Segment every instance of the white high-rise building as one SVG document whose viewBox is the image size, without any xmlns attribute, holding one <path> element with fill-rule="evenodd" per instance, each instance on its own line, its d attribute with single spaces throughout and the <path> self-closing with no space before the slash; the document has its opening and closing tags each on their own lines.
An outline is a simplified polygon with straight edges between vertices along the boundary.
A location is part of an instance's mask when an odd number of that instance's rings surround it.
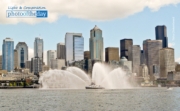
<svg viewBox="0 0 180 111">
<path fill-rule="evenodd" d="M 84 59 L 84 38 L 83 38 L 81 33 L 66 33 L 65 38 L 65 42 L 66 62 L 68 63 L 72 63 L 74 61 L 78 61 Z"/>
</svg>

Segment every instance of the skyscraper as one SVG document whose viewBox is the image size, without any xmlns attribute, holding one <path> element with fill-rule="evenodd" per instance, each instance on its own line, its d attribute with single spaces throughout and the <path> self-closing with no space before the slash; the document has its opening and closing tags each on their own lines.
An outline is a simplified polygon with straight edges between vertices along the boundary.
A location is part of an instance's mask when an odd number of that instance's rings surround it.
<svg viewBox="0 0 180 111">
<path fill-rule="evenodd" d="M 102 30 L 95 25 L 95 27 L 91 30 L 90 31 L 90 37 L 89 42 L 90 48 L 89 46 L 90 50 L 90 56 L 92 60 L 99 60 L 103 61 L 104 57 L 103 59 L 104 56 L 103 55 L 104 46 L 103 43 Z"/>
<path fill-rule="evenodd" d="M 65 44 L 63 43 L 58 43 L 57 46 L 57 59 L 65 59 L 66 54 L 64 53 L 66 53 L 65 50 Z"/>
<path fill-rule="evenodd" d="M 159 65 L 159 50 L 162 49 L 162 40 L 152 40 L 148 39 L 148 40 L 143 41 L 143 49 L 145 53 L 146 63 L 145 63 L 148 67 L 149 75 L 151 76 L 151 80 L 153 76 L 153 66 L 155 63 L 158 67 Z"/>
<path fill-rule="evenodd" d="M 71 62 L 76 61 L 84 59 L 84 53 L 83 55 L 84 51 L 84 38 L 83 38 L 81 33 L 66 33 L 65 38 L 65 46 L 66 58 L 66 62 L 69 63 L 73 63 Z"/>
<path fill-rule="evenodd" d="M 56 59 L 57 58 L 57 54 L 56 50 L 48 50 L 47 53 L 47 64 L 50 68 L 51 66 L 51 59 Z"/>
<path fill-rule="evenodd" d="M 129 59 L 128 56 L 128 48 L 133 45 L 133 40 L 131 39 L 123 39 L 121 40 L 120 41 L 120 46 L 121 58 L 123 57 L 127 57 L 125 58 Z"/>
<path fill-rule="evenodd" d="M 2 51 L 2 68 L 3 70 L 7 70 L 8 72 L 13 71 L 14 67 L 14 43 L 13 39 L 9 38 L 7 38 L 3 40 Z"/>
<path fill-rule="evenodd" d="M 139 45 L 131 45 L 133 46 L 129 46 L 128 51 L 128 57 L 129 59 L 127 60 L 132 61 L 132 71 L 134 74 L 135 72 L 137 76 L 140 76 L 139 70 L 140 64 L 140 60 L 141 54 L 140 56 L 141 50 L 141 49 Z"/>
<path fill-rule="evenodd" d="M 43 61 L 43 53 L 44 49 L 43 46 L 44 42 L 43 44 L 43 39 L 36 37 L 34 43 L 34 57 L 38 57 L 42 59 L 42 63 Z"/>
<path fill-rule="evenodd" d="M 16 50 L 14 50 L 14 69 L 19 67 L 18 62 L 18 51 Z M 19 59 L 20 59 L 20 58 L 19 57 Z"/>
<path fill-rule="evenodd" d="M 16 49 L 18 54 L 18 67 L 23 68 L 25 68 L 25 64 L 28 59 L 28 47 L 26 43 L 24 42 L 20 42 L 16 45 Z"/>
<path fill-rule="evenodd" d="M 162 47 L 164 48 L 168 47 L 168 43 L 167 30 L 165 25 L 161 26 L 156 26 L 155 28 L 156 40 L 162 40 Z"/>
<path fill-rule="evenodd" d="M 161 59 L 159 59 L 160 65 L 160 77 L 165 77 L 166 78 L 168 74 L 168 72 L 175 71 L 175 67 L 174 62 L 175 64 L 174 55 L 174 49 L 172 48 L 164 48 L 160 50 L 159 58 Z"/>
<path fill-rule="evenodd" d="M 106 48 L 105 49 L 105 61 L 108 62 L 113 60 L 118 61 L 119 61 L 119 48 L 115 47 L 108 47 Z"/>
<path fill-rule="evenodd" d="M 84 38 L 81 36 L 74 36 L 73 39 L 73 60 L 76 61 L 83 60 L 84 58 Z"/>
</svg>

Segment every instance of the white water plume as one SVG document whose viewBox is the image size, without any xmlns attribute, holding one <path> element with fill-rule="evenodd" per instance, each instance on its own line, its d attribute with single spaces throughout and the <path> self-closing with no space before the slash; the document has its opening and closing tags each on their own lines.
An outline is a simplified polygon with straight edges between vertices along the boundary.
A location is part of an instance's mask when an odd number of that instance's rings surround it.
<svg viewBox="0 0 180 111">
<path fill-rule="evenodd" d="M 42 88 L 48 89 L 49 88 L 59 88 L 78 89 L 85 89 L 85 87 L 90 85 L 91 83 L 91 81 L 95 83 L 97 85 L 99 85 L 105 88 L 106 89 L 115 89 L 130 88 L 131 86 L 129 83 L 128 78 L 129 78 L 126 74 L 121 68 L 117 68 L 113 70 L 110 66 L 105 64 L 99 63 L 95 63 L 93 68 L 92 75 L 92 80 L 89 78 L 87 74 L 82 70 L 76 67 L 69 67 L 65 70 L 50 70 L 46 72 L 43 73 L 40 78 L 39 81 L 42 85 Z"/>
</svg>

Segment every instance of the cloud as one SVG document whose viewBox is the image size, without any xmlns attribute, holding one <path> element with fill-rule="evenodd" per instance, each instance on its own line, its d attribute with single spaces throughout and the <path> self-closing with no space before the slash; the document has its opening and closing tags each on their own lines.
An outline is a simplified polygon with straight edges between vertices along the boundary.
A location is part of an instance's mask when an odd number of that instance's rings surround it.
<svg viewBox="0 0 180 111">
<path fill-rule="evenodd" d="M 168 43 L 168 47 L 169 47 L 173 48 L 175 45 L 175 43 Z"/>
<path fill-rule="evenodd" d="M 65 15 L 66 16 L 74 18 L 87 19 L 87 20 L 98 21 L 112 20 L 118 18 L 123 18 L 134 14 L 143 11 L 143 9 L 147 7 L 151 9 L 152 11 L 156 11 L 160 9 L 161 7 L 166 6 L 171 4 L 175 5 L 179 3 L 180 3 L 180 0 L 163 0 L 163 3 L 162 0 L 0 0 L 0 11 L 1 15 L 0 19 L 0 23 L 9 24 L 16 24 L 20 22 L 28 23 L 29 24 L 33 24 L 44 21 L 50 22 L 54 22 L 55 21 L 60 17 Z M 48 11 L 48 18 L 44 19 L 28 18 L 21 19 L 23 18 L 6 18 L 6 11 L 9 5 L 10 6 L 15 6 L 13 5 L 20 6 L 45 6 Z"/>
<path fill-rule="evenodd" d="M 28 48 L 28 56 L 29 60 L 32 60 L 30 59 L 34 57 L 34 49 L 30 48 Z M 47 63 L 47 51 L 44 51 L 44 61 L 46 65 Z"/>
</svg>

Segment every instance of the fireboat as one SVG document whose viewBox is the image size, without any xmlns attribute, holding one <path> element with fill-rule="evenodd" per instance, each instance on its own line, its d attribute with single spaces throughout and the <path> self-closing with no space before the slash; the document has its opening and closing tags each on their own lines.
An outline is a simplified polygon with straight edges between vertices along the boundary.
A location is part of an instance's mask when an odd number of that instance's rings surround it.
<svg viewBox="0 0 180 111">
<path fill-rule="evenodd" d="M 102 87 L 99 85 L 94 85 L 96 84 L 92 82 L 91 85 L 84 87 L 87 89 L 104 89 L 104 87 Z"/>
</svg>

